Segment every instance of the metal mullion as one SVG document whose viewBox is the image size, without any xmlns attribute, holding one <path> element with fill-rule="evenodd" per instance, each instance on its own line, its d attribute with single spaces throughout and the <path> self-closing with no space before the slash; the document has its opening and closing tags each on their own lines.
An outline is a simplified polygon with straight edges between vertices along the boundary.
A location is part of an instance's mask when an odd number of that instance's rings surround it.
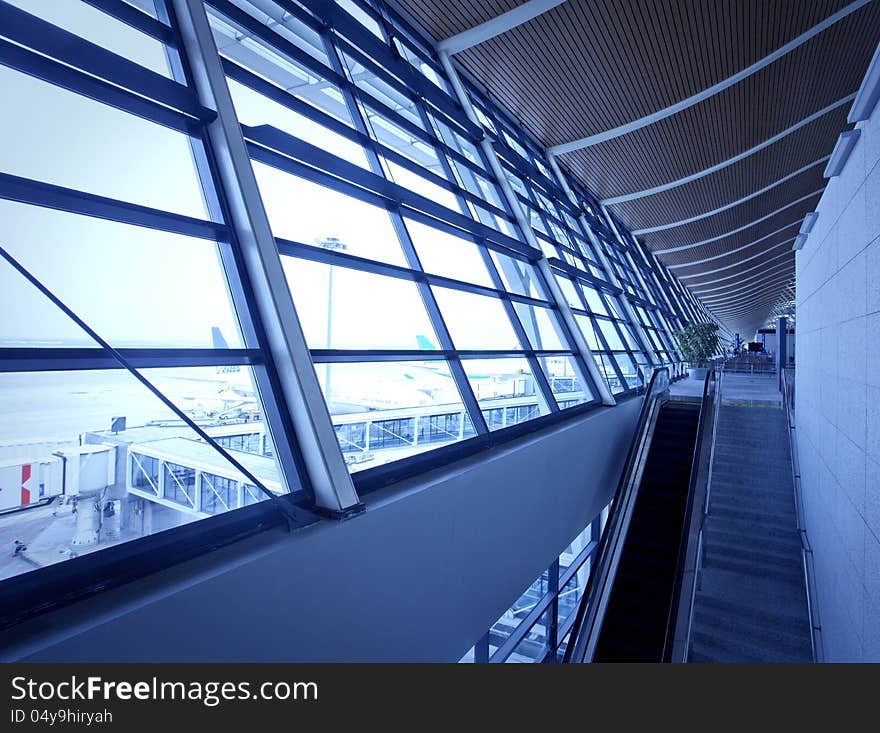
<svg viewBox="0 0 880 733">
<path fill-rule="evenodd" d="M 455 348 L 432 289 L 426 282 L 416 282 L 424 306 L 442 350 L 452 353 L 447 362 L 460 396 L 469 415 L 476 434 L 487 434 L 489 429 L 459 358 L 455 353 Z M 413 271 L 424 272 L 408 231 L 398 208 L 385 205 L 407 263 Z M 353 95 L 350 90 L 344 90 L 343 95 L 355 125 L 361 132 L 368 133 L 366 120 Z M 331 36 L 325 32 L 321 36 L 327 54 L 335 68 L 342 70 L 342 61 Z M 370 166 L 376 175 L 384 175 L 380 160 L 373 145 L 374 141 L 370 137 L 371 145 L 365 149 Z"/>
<path fill-rule="evenodd" d="M 298 444 L 289 437 L 295 434 L 293 421 L 283 403 L 282 389 L 274 359 L 270 355 L 252 368 L 252 377 L 268 432 L 273 442 L 273 455 L 282 474 L 297 476 L 302 487 L 314 498 L 313 488 Z M 244 344 L 255 345 L 261 349 L 268 347 L 268 339 L 260 314 L 254 304 L 256 300 L 240 244 L 234 230 L 229 230 L 229 236 L 217 244 L 219 257 L 228 293 Z M 224 193 L 218 166 L 207 131 L 202 127 L 198 141 L 191 139 L 190 148 L 200 181 L 206 208 L 213 220 L 232 221 L 229 203 Z M 175 44 L 165 46 L 166 57 L 174 79 L 194 89 L 195 82 L 191 67 L 177 40 L 178 30 L 175 26 Z M 156 9 L 160 19 L 172 25 L 167 6 L 163 4 Z"/>
<path fill-rule="evenodd" d="M 198 118 L 160 104 L 135 93 L 0 38 L 0 64 L 7 67 L 88 98 L 173 130 L 190 135 L 195 134 L 201 126 Z"/>
<path fill-rule="evenodd" d="M 558 310 L 551 301 L 536 306 L 548 308 L 553 313 L 559 328 L 562 332 L 563 340 L 569 351 L 576 367 L 579 372 L 578 377 L 585 387 L 589 387 L 589 371 L 583 361 L 583 357 L 579 352 L 574 338 L 569 326 L 560 315 Z M 492 278 L 497 287 L 503 288 L 503 283 L 491 257 L 481 248 L 484 260 Z M 525 338 L 522 346 L 531 345 L 527 335 L 524 331 L 512 302 L 514 298 L 509 294 L 505 292 L 506 300 L 511 302 L 510 308 L 511 312 L 510 317 L 515 320 L 523 334 L 516 333 L 519 339 Z M 559 409 L 548 378 L 544 373 L 543 368 L 539 368 L 541 379 L 539 385 L 543 391 L 545 381 L 547 385 L 547 392 L 551 399 L 549 405 L 555 405 Z M 545 293 L 550 292 L 544 273 L 536 267 L 536 272 L 539 279 L 538 285 L 540 290 Z M 535 331 L 537 335 L 539 330 L 536 322 Z M 515 299 L 519 302 L 529 303 L 525 300 Z M 532 352 L 539 351 L 532 346 Z M 541 365 L 536 361 L 533 367 Z"/>
<path fill-rule="evenodd" d="M 466 157 L 443 142 L 432 139 L 431 132 L 423 129 L 378 100 L 368 95 L 355 86 L 351 90 L 354 97 L 364 106 L 369 108 L 375 113 L 385 118 L 408 133 L 420 140 L 425 144 L 441 148 L 458 162 L 480 174 L 487 175 L 487 171 L 471 161 Z"/>
<path fill-rule="evenodd" d="M 503 208 L 499 209 L 493 204 L 477 194 L 472 194 L 477 199 L 473 203 L 491 212 L 495 211 L 500 212 L 500 216 L 512 224 L 513 214 L 504 197 L 499 190 L 498 184 L 487 170 L 489 166 L 481 147 L 475 146 L 477 154 L 485 167 L 481 167 L 469 161 L 464 155 L 447 155 L 447 158 L 451 157 L 455 162 L 460 164 L 461 160 L 467 160 L 468 164 L 465 171 L 459 173 L 462 180 L 462 189 L 468 191 L 464 178 L 466 174 L 470 175 L 471 183 L 475 190 L 481 190 L 477 176 L 484 179 L 488 185 L 494 188 Z M 439 157 L 439 150 L 455 152 L 448 143 L 437 147 Z M 430 119 L 424 111 L 423 105 L 419 105 L 419 109 L 424 113 L 423 118 L 426 124 L 430 125 Z M 459 180 L 450 165 L 448 175 L 454 180 Z M 442 142 L 439 131 L 437 131 L 437 140 Z"/>
<path fill-rule="evenodd" d="M 424 100 L 409 98 L 418 114 L 425 132 L 422 142 L 431 147 L 446 174 L 446 180 L 442 177 L 427 171 L 432 177 L 436 177 L 436 183 L 454 194 L 459 202 L 461 213 L 466 216 L 471 217 L 470 211 L 467 206 L 461 206 L 461 198 L 485 209 L 490 213 L 506 218 L 510 217 L 510 212 L 498 208 L 493 204 L 472 193 L 458 184 L 457 179 L 445 154 L 447 146 L 443 145 L 436 134 L 431 134 L 434 130 L 424 105 Z M 409 163 L 404 166 L 412 172 L 419 173 L 411 168 Z"/>
<path fill-rule="evenodd" d="M 189 88 L 74 34 L 6 3 L 0 3 L 0 26 L 7 38 L 112 83 L 202 120 L 209 120 L 213 115 L 211 110 L 199 104 Z"/>
<path fill-rule="evenodd" d="M 499 289 L 501 299 L 516 336 L 522 348 L 530 352 L 527 356 L 534 377 L 545 403 L 545 407 L 551 412 L 558 412 L 559 408 L 554 397 L 548 380 L 540 364 L 534 354 L 535 348 L 529 339 L 513 304 L 503 289 L 503 283 L 491 257 L 486 250 L 480 247 L 480 254 L 489 273 L 495 287 Z M 538 333 L 537 323 L 535 323 L 535 332 Z"/>
<path fill-rule="evenodd" d="M 544 622 L 546 633 L 546 642 L 547 654 L 554 653 L 558 646 L 558 618 L 560 583 L 560 566 L 558 556 L 548 569 L 548 591 L 551 595 L 551 603 L 547 611 L 547 615 Z"/>
<path fill-rule="evenodd" d="M 458 357 L 462 359 L 483 359 L 526 358 L 530 352 L 526 349 L 516 350 L 485 350 L 441 349 L 426 350 L 410 349 L 367 349 L 363 350 L 343 349 L 310 349 L 314 363 L 351 363 L 397 361 L 442 361 Z M 572 352 L 564 350 L 533 351 L 538 358 L 550 358 L 560 356 L 571 356 Z"/>
<path fill-rule="evenodd" d="M 204 5 L 202 0 L 172 0 L 176 21 L 172 25 L 180 35 L 179 50 L 193 76 L 194 87 L 201 99 L 218 110 L 216 119 L 207 126 L 206 135 L 212 155 L 216 161 L 218 185 L 229 206 L 231 227 L 235 233 L 247 275 L 254 280 L 251 295 L 254 309 L 266 328 L 266 344 L 274 364 L 275 392 L 281 393 L 299 445 L 316 506 L 332 516 L 347 516 L 363 510 L 337 441 L 329 411 L 312 364 L 305 337 L 294 306 L 232 101 Z"/>
<path fill-rule="evenodd" d="M 111 354 L 99 347 L 50 348 L 38 347 L 0 348 L 0 372 L 70 371 L 111 369 L 124 370 L 124 366 Z M 261 352 L 253 349 L 203 349 L 121 348 L 116 350 L 134 367 L 139 369 L 158 368 L 201 367 L 247 365 L 253 366 L 262 362 Z"/>
<path fill-rule="evenodd" d="M 97 218 L 213 241 L 224 241 L 229 237 L 226 225 L 122 201 L 0 172 L 0 198 Z"/>
<path fill-rule="evenodd" d="M 506 291 L 427 272 L 413 270 L 408 267 L 380 262 L 362 257 L 276 237 L 276 243 L 282 256 L 295 257 L 325 264 L 332 264 L 361 272 L 407 280 L 414 282 L 425 282 L 429 284 L 491 297 L 502 297 Z M 513 293 L 506 293 L 512 300 L 538 306 L 549 306 L 548 302 L 540 299 Z"/>
<path fill-rule="evenodd" d="M 500 292 L 503 303 L 509 319 L 512 323 L 517 337 L 524 348 L 529 347 L 534 351 L 534 347 L 531 343 L 507 291 L 493 260 L 486 249 L 478 243 L 480 254 L 496 289 Z M 547 377 L 536 357 L 530 355 L 529 360 L 535 378 L 545 400 L 546 405 L 550 412 L 556 412 L 560 409 L 552 392 L 552 388 Z M 564 340 L 569 349 L 575 352 L 575 341 L 561 318 L 557 317 L 559 312 L 548 303 L 549 308 L 554 314 L 564 335 Z M 544 281 L 539 283 L 541 291 L 545 293 L 551 292 L 540 270 L 536 268 L 537 276 Z M 575 364 L 583 370 L 584 365 L 579 359 L 575 358 Z M 581 381 L 588 383 L 585 372 L 579 375 Z M 539 335 L 537 321 L 534 325 L 535 335 Z"/>
<path fill-rule="evenodd" d="M 600 279 L 591 273 L 577 268 L 558 258 L 548 258 L 548 263 L 551 268 L 559 272 L 575 278 L 591 286 L 595 289 L 610 292 L 617 295 L 622 292 L 608 281 Z"/>
<path fill-rule="evenodd" d="M 281 56 L 285 56 L 314 75 L 320 77 L 338 87 L 349 83 L 343 74 L 341 77 L 329 67 L 296 45 L 227 0 L 204 0 L 205 4 L 211 7 L 234 25 L 238 25 L 246 31 L 246 36 L 254 36 L 262 40 Z"/>
</svg>

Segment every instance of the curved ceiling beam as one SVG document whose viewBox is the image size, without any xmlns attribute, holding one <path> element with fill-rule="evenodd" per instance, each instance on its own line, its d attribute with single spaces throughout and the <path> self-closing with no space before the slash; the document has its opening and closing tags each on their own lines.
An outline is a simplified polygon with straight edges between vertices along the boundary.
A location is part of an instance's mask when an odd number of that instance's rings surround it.
<svg viewBox="0 0 880 733">
<path fill-rule="evenodd" d="M 731 158 L 693 174 L 681 178 L 674 181 L 637 192 L 609 198 L 601 201 L 602 205 L 609 205 L 627 202 L 670 190 L 707 176 L 732 165 L 775 143 L 820 118 L 829 112 L 847 104 L 855 98 L 855 92 L 810 115 L 794 125 L 751 148 Z"/>
<path fill-rule="evenodd" d="M 827 155 L 808 164 L 761 189 L 754 191 L 746 196 L 710 211 L 685 219 L 665 224 L 632 231 L 635 236 L 663 231 L 699 221 L 728 210 L 757 197 L 815 167 L 828 161 L 831 156 Z"/>
<path fill-rule="evenodd" d="M 749 248 L 793 226 L 799 226 L 803 223 L 801 218 L 784 226 L 745 245 L 714 256 L 678 264 L 666 265 L 670 270 L 679 269 L 709 262 L 726 257 Z M 682 279 L 688 276 L 676 276 Z"/>
<path fill-rule="evenodd" d="M 747 308 L 743 308 L 730 310 L 719 309 L 719 313 L 723 313 L 725 318 L 730 319 L 737 319 L 750 318 L 754 314 L 763 310 L 770 311 L 778 306 L 772 298 L 768 297 L 761 300 L 756 304 Z"/>
<path fill-rule="evenodd" d="M 736 308 L 732 310 L 727 310 L 722 308 L 718 310 L 719 314 L 723 314 L 725 318 L 729 320 L 738 319 L 751 319 L 755 313 L 763 311 L 768 312 L 778 307 L 777 302 L 771 297 L 766 297 L 746 307 Z"/>
<path fill-rule="evenodd" d="M 680 276 L 680 279 L 685 280 L 702 277 L 724 271 L 731 268 L 738 267 L 743 264 L 757 258 L 762 257 L 776 249 L 783 246 L 787 246 L 791 244 L 795 238 L 791 238 L 772 246 L 767 249 L 729 265 L 718 268 L 712 270 L 708 270 L 695 274 Z"/>
<path fill-rule="evenodd" d="M 723 301 L 735 296 L 739 293 L 746 292 L 770 282 L 774 282 L 778 279 L 785 277 L 794 277 L 794 262 L 787 264 L 787 268 L 776 272 L 768 272 L 751 280 L 750 282 L 739 285 L 734 284 L 734 287 L 727 286 L 717 293 L 693 293 L 698 297 L 705 301 Z"/>
<path fill-rule="evenodd" d="M 709 293 L 719 291 L 725 291 L 739 285 L 748 283 L 760 278 L 767 274 L 782 267 L 789 267 L 793 265 L 793 260 L 788 262 L 781 262 L 767 268 L 763 271 L 755 274 L 727 284 L 705 289 L 697 290 L 702 285 L 690 286 L 693 292 L 699 296 Z M 791 252 L 783 254 L 791 255 Z"/>
<path fill-rule="evenodd" d="M 757 281 L 752 283 L 738 291 L 730 291 L 729 295 L 705 296 L 700 296 L 704 303 L 711 308 L 718 307 L 725 304 L 731 304 L 742 300 L 753 294 L 758 293 L 763 289 L 773 288 L 774 287 L 779 288 L 786 282 L 794 277 L 794 269 L 789 272 L 782 272 L 774 276 L 770 279 Z M 778 289 L 775 294 L 779 293 Z"/>
<path fill-rule="evenodd" d="M 745 230 L 756 224 L 766 220 L 787 209 L 824 192 L 824 187 L 823 187 L 783 206 L 776 210 L 764 216 L 754 220 L 742 226 L 719 235 L 694 243 L 677 247 L 658 250 L 652 250 L 655 255 L 663 254 L 687 250 L 708 244 Z"/>
<path fill-rule="evenodd" d="M 855 0 L 808 30 L 761 59 L 731 76 L 685 99 L 638 119 L 599 133 L 549 148 L 550 153 L 559 155 L 602 143 L 650 125 L 691 107 L 717 94 L 754 74 L 805 43 L 870 2 L 872 0 Z"/>
<path fill-rule="evenodd" d="M 702 295 L 698 296 L 706 305 L 712 308 L 726 304 L 728 305 L 751 295 L 760 294 L 762 290 L 769 290 L 775 287 L 774 294 L 779 295 L 782 287 L 794 277 L 794 269 L 775 273 L 765 280 L 757 280 L 734 290 L 730 290 L 716 295 Z"/>
<path fill-rule="evenodd" d="M 698 288 L 704 285 L 712 284 L 739 277 L 754 270 L 764 267 L 769 263 L 791 254 L 790 247 L 783 252 L 739 272 L 712 280 L 691 284 L 687 287 Z M 706 275 L 710 273 L 702 273 L 702 275 Z"/>
<path fill-rule="evenodd" d="M 567 0 L 530 0 L 510 10 L 469 29 L 440 41 L 436 47 L 438 51 L 444 51 L 451 55 L 472 47 L 489 40 L 531 20 L 536 17 L 564 3 Z"/>
</svg>

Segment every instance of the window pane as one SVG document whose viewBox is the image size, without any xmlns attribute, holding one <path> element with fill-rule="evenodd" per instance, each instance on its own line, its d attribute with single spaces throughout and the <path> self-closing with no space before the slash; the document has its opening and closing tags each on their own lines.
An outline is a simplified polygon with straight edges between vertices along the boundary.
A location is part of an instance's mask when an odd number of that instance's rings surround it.
<svg viewBox="0 0 880 733">
<path fill-rule="evenodd" d="M 209 348 L 223 345 L 215 340 L 212 329 L 217 327 L 230 347 L 241 347 L 237 321 L 232 310 L 216 245 L 210 241 L 27 205 L 0 200 L 0 233 L 4 245 L 16 259 L 104 338 L 119 347 L 188 347 Z M 15 341 L 18 345 L 95 346 L 89 337 L 36 289 L 5 262 L 0 263 L 0 341 Z"/>
<path fill-rule="evenodd" d="M 522 350 L 500 299 L 434 286 L 433 290 L 455 347 L 460 350 Z"/>
<path fill-rule="evenodd" d="M 490 430 L 494 430 L 531 419 L 547 412 L 547 408 L 539 398 L 537 386 L 527 360 L 518 358 L 503 359 L 465 359 L 462 363 L 473 391 L 478 400 Z"/>
<path fill-rule="evenodd" d="M 460 211 L 454 194 L 435 183 L 401 166 L 386 159 L 386 163 L 389 173 L 389 179 L 411 191 L 456 212 Z"/>
<path fill-rule="evenodd" d="M 560 408 L 569 407 L 591 401 L 595 397 L 586 386 L 575 368 L 573 358 L 565 356 L 560 357 L 544 357 L 538 358 L 550 384 L 552 393 L 556 398 Z"/>
<path fill-rule="evenodd" d="M 546 300 L 546 296 L 539 286 L 539 276 L 537 270 L 532 264 L 500 253 L 494 250 L 489 251 L 507 290 L 513 293 L 538 299 Z"/>
<path fill-rule="evenodd" d="M 185 135 L 4 67 L 0 67 L 0 98 L 15 101 L 0 118 L 0 137 L 5 143 L 0 165 L 3 172 L 202 219 L 207 216 L 190 146 L 190 139 Z"/>
<path fill-rule="evenodd" d="M 50 23 L 160 74 L 171 77 L 163 44 L 128 25 L 115 19 L 80 0 L 7 0 L 11 4 Z"/>
<path fill-rule="evenodd" d="M 406 265 L 396 234 L 386 211 L 343 194 L 262 164 L 254 162 L 254 167 L 263 201 L 275 236 L 313 245 L 333 238 L 344 244 L 348 253 L 376 260 Z"/>
<path fill-rule="evenodd" d="M 347 349 L 436 349 L 437 340 L 416 285 L 411 281 L 361 272 L 343 267 L 285 257 L 283 263 L 289 285 L 310 348 Z"/>
<path fill-rule="evenodd" d="M 625 348 L 615 327 L 615 325 L 608 321 L 596 318 L 596 321 L 604 336 L 610 350 L 622 350 Z"/>
<path fill-rule="evenodd" d="M 318 123 L 256 92 L 232 79 L 227 79 L 239 122 L 249 126 L 270 125 L 364 168 L 368 167 L 366 157 L 360 145 L 324 127 Z"/>
<path fill-rule="evenodd" d="M 555 350 L 567 348 L 559 335 L 559 325 L 555 314 L 551 309 L 524 304 L 516 301 L 514 306 L 533 349 L 538 350 Z"/>
<path fill-rule="evenodd" d="M 445 360 L 420 362 L 392 362 L 315 364 L 315 368 L 327 401 L 340 445 L 351 471 L 358 471 L 410 456 L 473 435 L 473 428 L 462 404 L 457 388 Z"/>
<path fill-rule="evenodd" d="M 28 507 L 22 511 L 0 514 L 0 545 L 11 548 L 17 540 L 24 548 L 0 556 L 0 578 L 5 578 L 187 523 L 241 505 L 230 495 L 249 482 L 228 460 L 203 441 L 125 370 L 0 373 L 0 486 L 0 511 Z M 143 374 L 200 424 L 209 435 L 228 436 L 234 434 L 259 436 L 252 446 L 265 444 L 266 432 L 248 367 L 145 369 Z M 274 494 L 287 492 L 273 459 L 259 452 L 232 449 L 232 454 Z M 209 489 L 198 480 L 205 475 L 228 482 L 217 490 L 231 501 L 212 500 Z M 260 501 L 265 495 L 253 486 Z"/>
<path fill-rule="evenodd" d="M 476 244 L 407 218 L 406 224 L 423 269 L 427 272 L 485 286 L 492 287 L 492 282 Z"/>
</svg>

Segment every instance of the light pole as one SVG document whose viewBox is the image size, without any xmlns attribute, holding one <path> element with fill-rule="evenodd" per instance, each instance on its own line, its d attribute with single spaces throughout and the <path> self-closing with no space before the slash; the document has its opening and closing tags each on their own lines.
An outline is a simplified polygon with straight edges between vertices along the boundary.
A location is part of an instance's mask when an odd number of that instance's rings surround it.
<svg viewBox="0 0 880 733">
<path fill-rule="evenodd" d="M 328 266 L 327 322 L 326 329 L 326 349 L 332 348 L 332 313 L 333 279 L 334 266 L 331 261 Z M 329 236 L 317 240 L 317 245 L 322 248 L 333 251 L 343 251 L 347 250 L 347 245 L 334 236 Z M 326 398 L 329 404 L 331 396 L 331 370 L 332 364 L 328 363 L 325 366 L 325 390 Z"/>
</svg>

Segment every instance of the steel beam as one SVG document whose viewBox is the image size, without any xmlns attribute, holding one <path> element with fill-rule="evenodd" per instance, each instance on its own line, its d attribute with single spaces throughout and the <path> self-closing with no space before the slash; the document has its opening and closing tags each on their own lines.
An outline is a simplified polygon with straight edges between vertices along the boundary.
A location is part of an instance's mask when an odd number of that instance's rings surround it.
<svg viewBox="0 0 880 733">
<path fill-rule="evenodd" d="M 565 2 L 567 0 L 528 0 L 528 1 L 502 14 L 469 29 L 440 41 L 436 47 L 439 52 L 444 52 L 451 55 L 467 49 L 489 40 L 531 20 Z"/>
<path fill-rule="evenodd" d="M 220 179 L 230 207 L 230 225 L 237 235 L 245 267 L 254 287 L 255 304 L 265 326 L 269 350 L 276 365 L 284 396 L 318 507 L 335 516 L 345 516 L 360 509 L 361 505 L 339 447 L 333 425 L 311 359 L 304 333 L 295 309 L 230 94 L 202 0 L 172 0 L 182 36 L 182 48 L 193 74 L 195 87 L 201 104 L 217 112 L 216 118 L 206 126 L 207 140 L 216 158 Z"/>
</svg>

